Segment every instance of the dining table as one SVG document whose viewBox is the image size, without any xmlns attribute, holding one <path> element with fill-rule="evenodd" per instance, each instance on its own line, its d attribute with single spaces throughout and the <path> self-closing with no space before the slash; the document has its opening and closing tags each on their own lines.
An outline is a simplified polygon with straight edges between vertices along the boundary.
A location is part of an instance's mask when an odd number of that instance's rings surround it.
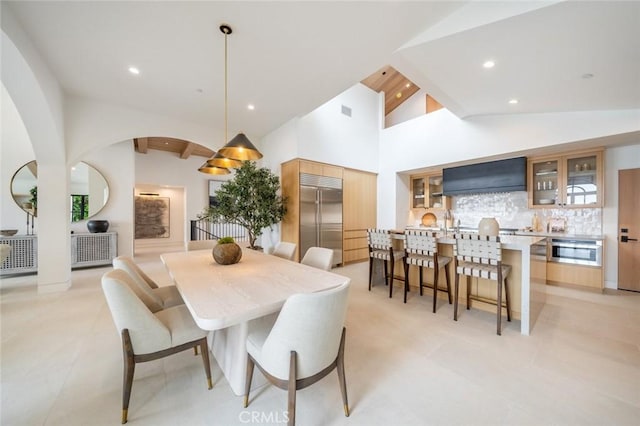
<svg viewBox="0 0 640 426">
<path fill-rule="evenodd" d="M 247 359 L 246 338 L 258 322 L 274 320 L 287 298 L 295 294 L 317 292 L 336 287 L 350 281 L 348 277 L 247 248 L 243 250 L 241 259 L 237 264 L 223 265 L 214 262 L 211 250 L 199 250 L 161 254 L 161 259 L 195 321 L 200 328 L 211 331 L 209 341 L 210 349 L 236 396 L 244 394 L 246 363 Z M 257 377 L 256 387 L 265 382 Z"/>
</svg>

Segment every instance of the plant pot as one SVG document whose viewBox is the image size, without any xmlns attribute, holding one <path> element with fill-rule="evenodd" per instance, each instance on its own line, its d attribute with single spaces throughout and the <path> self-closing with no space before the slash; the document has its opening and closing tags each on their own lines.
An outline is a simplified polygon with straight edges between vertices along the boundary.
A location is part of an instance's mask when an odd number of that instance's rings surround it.
<svg viewBox="0 0 640 426">
<path fill-rule="evenodd" d="M 484 236 L 499 236 L 499 224 L 495 218 L 482 218 L 478 226 L 478 231 L 479 235 Z"/>
<path fill-rule="evenodd" d="M 107 231 L 109 227 L 109 222 L 106 220 L 89 220 L 87 223 L 87 229 L 92 233 L 102 233 L 107 232 Z"/>
<path fill-rule="evenodd" d="M 242 255 L 242 251 L 239 245 L 235 243 L 227 243 L 223 244 L 217 244 L 212 250 L 212 254 L 215 261 L 219 264 L 224 265 L 228 265 L 238 263 L 241 259 Z"/>
</svg>

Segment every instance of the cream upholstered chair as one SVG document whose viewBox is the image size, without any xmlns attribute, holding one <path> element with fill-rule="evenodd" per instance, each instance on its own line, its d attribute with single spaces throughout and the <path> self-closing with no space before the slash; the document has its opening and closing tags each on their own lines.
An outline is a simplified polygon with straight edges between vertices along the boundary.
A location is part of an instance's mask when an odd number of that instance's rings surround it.
<svg viewBox="0 0 640 426">
<path fill-rule="evenodd" d="M 115 269 L 105 274 L 102 278 L 102 287 L 110 310 L 117 329 L 121 335 L 124 363 L 122 411 L 122 424 L 126 423 L 134 373 L 136 363 L 151 361 L 192 348 L 200 347 L 209 389 L 212 388 L 211 376 L 207 343 L 207 332 L 199 328 L 195 323 L 186 305 L 174 306 L 153 314 L 136 295 L 132 289 L 136 286 L 129 274 L 122 270 Z"/>
<path fill-rule="evenodd" d="M 330 272 L 333 261 L 333 250 L 327 248 L 317 247 L 310 247 L 305 254 L 303 258 L 300 263 L 311 266 L 316 268 L 325 270 Z"/>
<path fill-rule="evenodd" d="M 459 280 L 459 275 L 467 276 L 467 309 L 470 309 L 472 299 L 493 303 L 485 298 L 471 296 L 471 276 L 496 281 L 497 287 L 497 295 L 495 303 L 497 307 L 497 334 L 501 336 L 501 328 L 502 308 L 505 307 L 507 312 L 507 320 L 511 322 L 511 312 L 509 290 L 507 277 L 511 269 L 509 265 L 501 264 L 501 245 L 499 236 L 482 236 L 475 234 L 455 234 L 454 254 L 456 275 L 455 280 L 454 309 L 454 320 L 457 321 Z M 502 285 L 505 289 L 505 303 L 502 302 Z"/>
<path fill-rule="evenodd" d="M 280 241 L 276 246 L 272 254 L 279 257 L 289 260 L 293 260 L 295 253 L 297 245 L 294 243 Z"/>
<path fill-rule="evenodd" d="M 393 292 L 393 282 L 395 278 L 394 273 L 395 261 L 403 258 L 405 254 L 403 250 L 394 250 L 391 231 L 382 229 L 367 229 L 367 235 L 369 255 L 369 291 L 371 291 L 372 283 L 373 261 L 376 259 L 382 260 L 384 264 L 384 268 L 385 284 L 390 286 L 389 291 L 389 296 L 391 299 Z M 388 265 L 390 263 L 390 272 Z"/>
<path fill-rule="evenodd" d="M 132 289 L 136 294 L 153 313 L 169 307 L 185 304 L 175 285 L 165 286 L 160 287 L 146 274 L 145 274 L 131 258 L 126 256 L 118 256 L 113 261 L 114 268 L 123 270 L 129 274 L 136 286 Z"/>
<path fill-rule="evenodd" d="M 211 240 L 196 240 L 188 241 L 187 244 L 187 251 L 210 249 L 212 249 L 217 244 L 217 240 L 213 239 L 209 239 Z"/>
<path fill-rule="evenodd" d="M 288 390 L 288 425 L 295 425 L 296 391 L 307 387 L 323 378 L 336 368 L 339 380 L 345 415 L 349 417 L 349 412 L 344 367 L 344 350 L 346 331 L 344 327 L 347 305 L 349 281 L 339 287 L 316 293 L 297 294 L 288 298 L 271 329 L 263 326 L 249 333 L 246 344 L 248 354 L 246 376 L 244 406 L 248 406 L 252 376 L 255 364 L 271 383 L 280 388 Z"/>
<path fill-rule="evenodd" d="M 439 269 L 444 268 L 446 280 L 446 291 L 448 295 L 449 304 L 452 304 L 450 276 L 447 266 L 451 261 L 450 257 L 443 256 L 438 254 L 437 236 L 434 232 L 418 230 L 406 230 L 404 243 L 405 253 L 405 263 L 404 270 L 405 282 L 404 301 L 406 304 L 407 294 L 409 287 L 409 265 L 415 265 L 419 267 L 419 283 L 420 295 L 423 296 L 423 287 L 433 287 L 433 313 L 436 313 L 437 299 L 437 291 L 444 291 L 438 286 L 439 280 Z M 424 267 L 430 268 L 434 270 L 434 284 L 431 286 L 423 282 L 423 271 Z"/>
</svg>

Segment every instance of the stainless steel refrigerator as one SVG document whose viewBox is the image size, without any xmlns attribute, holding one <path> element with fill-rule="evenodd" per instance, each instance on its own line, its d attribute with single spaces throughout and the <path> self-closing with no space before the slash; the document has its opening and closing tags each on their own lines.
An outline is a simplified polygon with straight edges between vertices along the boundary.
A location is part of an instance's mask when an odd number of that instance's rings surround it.
<svg viewBox="0 0 640 426">
<path fill-rule="evenodd" d="M 315 246 L 333 249 L 334 254 L 333 261 L 334 266 L 342 263 L 342 207 L 343 203 L 342 192 L 342 179 L 301 173 L 300 178 L 300 257 L 302 258 L 309 247 Z"/>
</svg>

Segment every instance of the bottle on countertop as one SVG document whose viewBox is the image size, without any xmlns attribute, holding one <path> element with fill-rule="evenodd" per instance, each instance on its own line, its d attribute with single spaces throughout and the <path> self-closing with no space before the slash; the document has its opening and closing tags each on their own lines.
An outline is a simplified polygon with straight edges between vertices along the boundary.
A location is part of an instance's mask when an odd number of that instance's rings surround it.
<svg viewBox="0 0 640 426">
<path fill-rule="evenodd" d="M 537 213 L 534 213 L 532 220 L 532 228 L 533 232 L 537 232 L 539 231 L 540 225 L 539 219 L 537 215 Z"/>
</svg>

